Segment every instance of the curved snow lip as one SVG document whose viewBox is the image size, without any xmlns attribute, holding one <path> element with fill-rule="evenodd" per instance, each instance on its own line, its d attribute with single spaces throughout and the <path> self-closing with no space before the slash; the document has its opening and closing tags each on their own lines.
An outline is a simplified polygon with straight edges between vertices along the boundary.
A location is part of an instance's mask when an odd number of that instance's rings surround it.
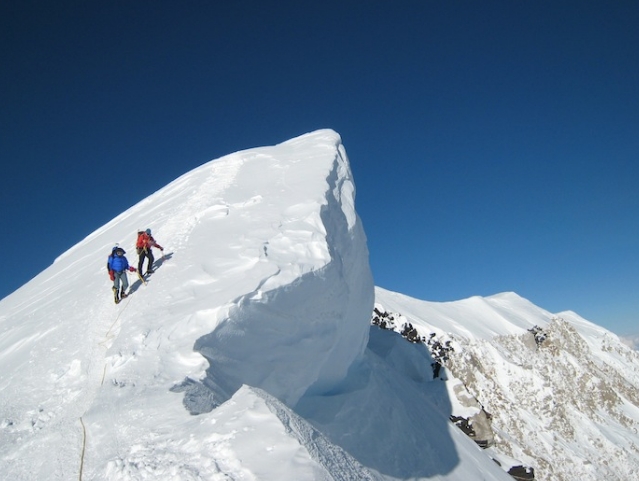
<svg viewBox="0 0 639 481">
<path fill-rule="evenodd" d="M 346 452 L 367 468 L 398 478 L 429 477 L 453 472 L 460 462 L 449 424 L 450 403 L 443 385 L 432 381 L 431 358 L 423 346 L 413 346 L 399 337 L 370 327 L 370 318 L 374 302 L 374 289 L 363 227 L 354 210 L 354 189 L 345 155 L 340 144 L 328 175 L 323 202 L 305 202 L 286 208 L 276 234 L 264 241 L 262 262 L 268 264 L 267 273 L 252 291 L 237 298 L 226 307 L 213 330 L 197 339 L 193 349 L 205 357 L 210 365 L 201 379 L 188 378 L 170 390 L 183 393 L 183 403 L 189 413 L 196 415 L 227 408 L 248 388 L 260 390 L 271 398 L 279 413 L 294 409 L 302 426 L 315 432 L 322 432 L 335 448 Z M 304 263 L 287 263 L 291 251 L 299 252 L 294 258 L 304 259 Z M 307 240 L 317 242 L 309 250 Z M 391 400 L 391 407 L 380 399 Z M 385 438 L 390 444 L 380 443 Z"/>
<path fill-rule="evenodd" d="M 272 274 L 263 279 L 253 292 L 241 296 L 231 303 L 226 316 L 218 322 L 213 331 L 195 341 L 194 349 L 205 357 L 210 365 L 201 381 L 189 379 L 171 389 L 175 392 L 185 392 L 183 404 L 193 414 L 208 412 L 229 399 L 243 384 L 259 388 L 292 407 L 307 392 L 322 392 L 330 389 L 345 378 L 351 365 L 363 356 L 368 337 L 368 325 L 373 303 L 374 289 L 363 228 L 354 211 L 354 190 L 348 163 L 342 147 L 338 143 L 326 182 L 325 202 L 315 205 L 305 203 L 286 209 L 285 214 L 292 217 L 283 221 L 278 234 L 264 243 L 264 261 L 276 264 Z M 302 250 L 306 264 L 287 263 L 291 250 Z M 308 238 L 315 241 L 309 248 Z"/>
<path fill-rule="evenodd" d="M 114 219 L 59 257 L 55 263 L 17 292 L 0 302 L 4 333 L 0 339 L 3 418 L 0 469 L 9 478 L 73 478 L 82 455 L 87 478 L 98 479 L 252 477 L 259 479 L 362 479 L 376 468 L 395 477 L 428 474 L 448 479 L 472 479 L 478 465 L 487 479 L 504 479 L 492 475 L 470 439 L 459 440 L 455 429 L 447 424 L 445 397 L 433 411 L 424 412 L 424 388 L 431 387 L 437 395 L 440 381 L 430 381 L 418 364 L 429 360 L 404 341 L 379 339 L 369 325 L 373 302 L 373 288 L 363 228 L 354 210 L 354 186 L 339 135 L 329 130 L 311 133 L 277 146 L 252 149 L 212 161 L 180 177 Z M 114 242 L 120 242 L 134 262 L 135 232 L 139 227 L 152 227 L 159 242 L 175 255 L 149 280 L 148 286 L 140 286 L 126 302 L 114 306 L 104 264 Z M 341 450 L 366 467 L 339 471 Z M 268 396 L 278 416 L 265 416 L 256 389 Z M 304 450 L 323 450 L 312 467 Z M 274 447 L 278 449 L 254 457 L 252 466 L 242 457 Z M 299 421 L 299 433 L 292 436 L 283 430 Z M 190 416 L 182 401 L 196 413 L 214 410 L 205 416 Z M 314 444 L 320 431 L 331 444 Z M 281 466 L 292 467 L 292 474 L 281 477 Z M 298 474 L 329 472 L 324 478 Z M 292 407 L 299 417 L 287 422 Z M 266 475 L 252 475 L 253 467 Z M 442 435 L 432 440 L 434 430 Z"/>
</svg>

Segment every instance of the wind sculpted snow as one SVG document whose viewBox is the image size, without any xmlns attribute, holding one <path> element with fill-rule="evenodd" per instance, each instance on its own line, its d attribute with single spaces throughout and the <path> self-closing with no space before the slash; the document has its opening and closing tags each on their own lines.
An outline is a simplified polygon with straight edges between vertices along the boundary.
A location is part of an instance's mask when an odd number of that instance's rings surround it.
<svg viewBox="0 0 639 481">
<path fill-rule="evenodd" d="M 354 189 L 343 150 L 336 144 L 323 163 L 322 157 L 300 160 L 302 153 L 308 155 L 308 146 L 292 141 L 287 156 L 294 160 L 286 164 L 280 160 L 285 148 L 280 146 L 278 160 L 263 154 L 253 160 L 259 164 L 243 183 L 241 176 L 236 187 L 243 191 L 250 179 L 260 178 L 261 199 L 268 199 L 268 206 L 259 206 L 259 215 L 246 219 L 235 236 L 240 237 L 264 229 L 257 237 L 245 239 L 253 246 L 241 250 L 258 253 L 256 269 L 263 277 L 255 289 L 233 300 L 224 312 L 214 330 L 196 340 L 195 349 L 206 357 L 210 364 L 203 386 L 185 381 L 187 405 L 193 413 L 206 411 L 229 399 L 242 384 L 260 387 L 292 407 L 305 392 L 324 391 L 343 379 L 352 363 L 362 355 L 367 341 L 369 316 L 373 301 L 373 287 L 363 230 L 352 209 Z M 315 198 L 310 197 L 307 161 L 318 171 L 311 174 L 321 182 Z M 289 197 L 282 195 L 288 185 L 303 201 L 293 204 Z M 257 231 L 251 224 L 252 218 L 259 225 Z M 276 226 L 270 234 L 264 226 Z M 229 189 L 227 196 L 240 195 Z M 265 277 L 261 272 L 265 269 L 271 269 Z M 269 172 L 274 178 L 264 178 Z"/>
<path fill-rule="evenodd" d="M 364 232 L 355 210 L 355 189 L 344 147 L 335 131 L 322 130 L 273 146 L 239 152 L 205 164 L 179 178 L 127 210 L 58 257 L 50 267 L 0 303 L 0 471 L 6 479 L 178 480 L 223 479 L 334 480 L 391 479 L 430 476 L 434 479 L 465 480 L 478 473 L 486 480 L 509 479 L 496 465 L 447 422 L 449 407 L 445 392 L 418 363 L 429 355 L 370 329 L 374 292 Z M 132 276 L 131 296 L 115 306 L 105 265 L 113 244 L 120 243 L 135 266 L 135 231 L 149 227 L 166 251 L 146 286 Z M 407 375 L 397 366 L 413 366 Z"/>
</svg>

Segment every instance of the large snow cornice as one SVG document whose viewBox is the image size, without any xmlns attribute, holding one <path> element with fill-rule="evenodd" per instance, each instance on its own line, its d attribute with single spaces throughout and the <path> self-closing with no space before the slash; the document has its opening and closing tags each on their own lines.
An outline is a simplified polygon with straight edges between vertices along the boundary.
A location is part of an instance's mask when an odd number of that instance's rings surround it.
<svg viewBox="0 0 639 481">
<path fill-rule="evenodd" d="M 124 212 L 59 257 L 53 265 L 0 303 L 0 471 L 6 479 L 87 479 L 102 480 L 161 479 L 433 479 L 454 481 L 481 478 L 490 481 L 510 478 L 447 419 L 451 407 L 442 383 L 431 378 L 430 356 L 424 348 L 368 326 L 375 298 L 365 236 L 354 207 L 354 183 L 339 134 L 323 129 L 277 145 L 234 153 L 192 170 Z M 146 286 L 131 274 L 131 295 L 115 306 L 105 264 L 114 243 L 119 242 L 135 265 L 136 230 L 149 227 L 165 250 Z"/>
<path fill-rule="evenodd" d="M 195 348 L 209 360 L 210 366 L 204 384 L 215 393 L 210 407 L 226 400 L 243 384 L 260 387 L 292 407 L 305 392 L 322 392 L 343 379 L 352 363 L 363 354 L 368 338 L 368 323 L 374 295 L 364 232 L 354 209 L 354 186 L 345 151 L 337 134 L 326 130 L 306 135 L 271 148 L 258 149 L 243 155 L 242 167 L 237 176 L 237 189 L 231 188 L 224 194 L 233 202 L 255 202 L 260 204 L 258 216 L 246 216 L 238 236 L 258 235 L 250 241 L 254 245 L 248 250 L 260 255 L 254 270 L 259 284 L 236 299 L 222 313 L 220 322 L 212 332 L 198 339 Z M 195 412 L 206 408 L 206 401 L 198 398 L 199 389 L 192 386 L 185 398 Z M 245 198 L 248 186 L 258 197 Z"/>
<path fill-rule="evenodd" d="M 168 391 L 185 380 L 198 383 L 203 379 L 209 388 L 203 397 L 190 391 L 185 398 L 205 410 L 228 397 L 243 384 L 259 388 L 292 406 L 305 392 L 321 392 L 343 378 L 352 363 L 363 354 L 367 342 L 374 292 L 364 232 L 354 209 L 355 190 L 348 160 L 338 133 L 323 129 L 274 146 L 241 151 L 207 163 L 187 173 L 113 219 L 60 256 L 49 268 L 1 302 L 0 383 L 4 390 L 2 408 L 17 437 L 24 433 L 14 426 L 33 425 L 33 413 L 50 410 L 47 425 L 76 425 L 80 416 L 98 412 L 112 394 L 106 387 L 110 383 L 131 388 L 119 394 L 137 398 L 157 395 L 163 408 L 175 404 L 188 416 L 180 395 Z M 131 264 L 136 265 L 135 242 L 137 229 L 151 227 L 157 241 L 165 247 L 166 256 L 146 287 L 130 276 L 133 294 L 121 304 L 114 305 L 105 264 L 115 242 L 125 248 Z M 137 423 L 120 412 L 121 423 Z"/>
</svg>

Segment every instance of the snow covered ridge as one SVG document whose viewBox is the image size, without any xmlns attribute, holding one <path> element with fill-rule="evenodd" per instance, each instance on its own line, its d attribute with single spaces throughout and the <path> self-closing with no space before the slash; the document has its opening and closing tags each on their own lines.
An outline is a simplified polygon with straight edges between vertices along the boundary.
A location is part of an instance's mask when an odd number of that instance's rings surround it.
<svg viewBox="0 0 639 481">
<path fill-rule="evenodd" d="M 219 404 L 237 403 L 236 394 L 246 397 L 242 384 L 261 389 L 278 402 L 293 406 L 303 394 L 322 393 L 344 379 L 351 365 L 361 358 L 368 339 L 373 290 L 364 233 L 354 209 L 354 186 L 344 147 L 338 134 L 325 129 L 273 146 L 239 152 L 208 163 L 188 173 L 126 211 L 59 257 L 53 265 L 0 303 L 1 330 L 0 351 L 1 472 L 9 479 L 75 479 L 79 474 L 86 479 L 139 479 L 142 473 L 155 479 L 232 479 L 252 474 L 257 479 L 288 479 L 280 474 L 294 462 L 304 472 L 322 471 L 317 460 L 331 466 L 325 455 L 311 450 L 270 414 L 261 417 L 273 420 L 272 445 L 264 446 L 257 435 L 254 448 L 267 455 L 243 461 L 229 446 L 237 436 L 219 421 L 220 411 L 205 415 Z M 133 257 L 136 230 L 148 226 L 170 254 L 160 261 L 147 286 L 132 281 L 132 295 L 115 307 L 104 263 L 116 241 Z M 260 431 L 249 408 L 239 430 Z M 290 468 L 291 479 L 321 479 L 301 476 Z M 341 451 L 328 447 L 329 454 Z"/>
<path fill-rule="evenodd" d="M 60 256 L 55 263 L 0 303 L 0 471 L 5 480 L 77 479 L 81 480 L 365 480 L 512 481 L 508 466 L 531 466 L 539 479 L 632 479 L 635 472 L 637 359 L 617 338 L 571 313 L 563 313 L 560 320 L 512 293 L 448 303 L 428 303 L 374 288 L 363 227 L 355 211 L 355 188 L 344 146 L 335 131 L 320 130 L 274 146 L 244 150 L 207 163 L 187 173 L 124 212 Z M 146 286 L 132 276 L 131 295 L 115 306 L 104 263 L 116 241 L 135 264 L 134 239 L 140 228 L 149 227 L 165 250 Z M 375 302 L 410 319 L 418 337 L 435 333 L 441 349 L 429 351 L 424 344 L 406 342 L 400 335 L 369 325 Z M 453 415 L 464 418 L 474 441 L 449 421 Z M 541 327 L 548 338 L 538 346 L 528 329 Z M 565 477 L 572 470 L 579 478 Z"/>
<path fill-rule="evenodd" d="M 621 337 L 622 342 L 633 349 L 638 350 L 639 350 L 639 336 L 627 336 L 622 338 Z"/>
<path fill-rule="evenodd" d="M 447 303 L 429 303 L 376 288 L 376 305 L 372 320 L 375 325 L 401 333 L 407 340 L 427 345 L 434 360 L 433 367 L 448 386 L 452 404 L 451 419 L 482 447 L 488 447 L 486 453 L 507 468 L 519 463 L 538 479 L 569 480 L 633 480 L 639 471 L 639 353 L 629 348 L 615 335 L 569 312 L 554 315 L 511 293 Z M 525 473 L 510 471 L 518 479 L 527 479 Z M 487 328 L 493 332 L 492 337 L 486 335 Z"/>
</svg>

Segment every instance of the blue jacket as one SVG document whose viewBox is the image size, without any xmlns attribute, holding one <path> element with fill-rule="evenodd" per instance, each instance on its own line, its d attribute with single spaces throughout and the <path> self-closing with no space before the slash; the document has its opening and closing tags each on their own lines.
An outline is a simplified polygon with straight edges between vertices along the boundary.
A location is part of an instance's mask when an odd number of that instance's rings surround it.
<svg viewBox="0 0 639 481">
<path fill-rule="evenodd" d="M 127 259 L 124 255 L 125 253 L 124 249 L 114 248 L 111 255 L 108 258 L 108 264 L 107 262 L 108 269 L 119 273 L 129 268 L 129 264 Z M 123 254 L 122 256 L 115 255 L 116 250 L 122 250 Z"/>
</svg>

